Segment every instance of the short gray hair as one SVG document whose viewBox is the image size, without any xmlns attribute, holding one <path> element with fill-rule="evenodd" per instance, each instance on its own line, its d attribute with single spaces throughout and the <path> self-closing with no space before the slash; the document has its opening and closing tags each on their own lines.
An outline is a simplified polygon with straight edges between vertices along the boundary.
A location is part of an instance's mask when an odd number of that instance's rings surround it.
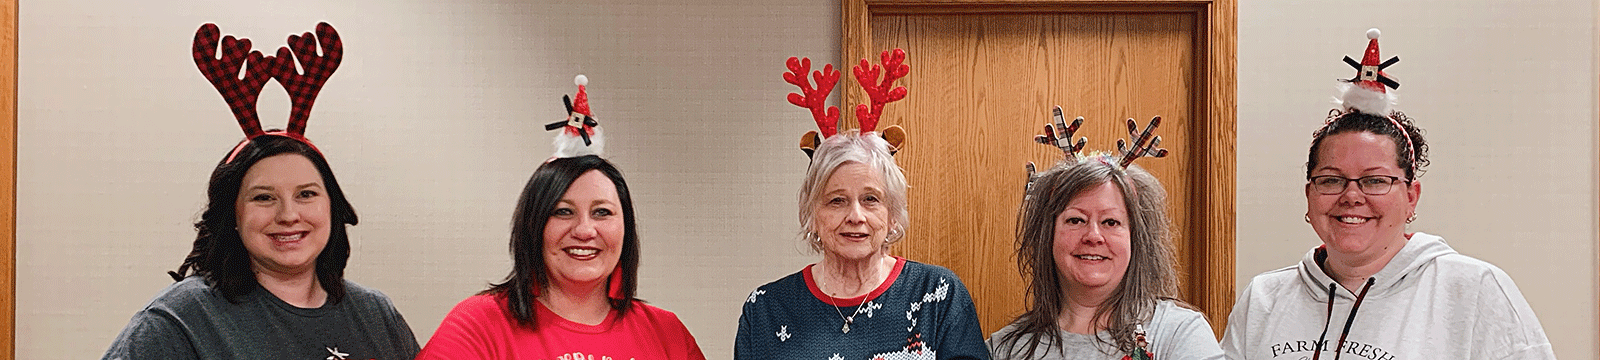
<svg viewBox="0 0 1600 360">
<path fill-rule="evenodd" d="M 884 182 L 885 199 L 894 231 L 883 246 L 896 242 L 904 237 L 908 223 L 907 196 L 907 185 L 904 174 L 889 151 L 890 145 L 876 133 L 859 134 L 854 131 L 846 131 L 825 139 L 815 151 L 800 190 L 799 203 L 800 238 L 815 251 L 821 251 L 820 246 L 810 241 L 815 209 L 818 201 L 817 195 L 823 193 L 829 179 L 839 167 L 852 162 L 866 165 L 880 174 Z"/>
</svg>

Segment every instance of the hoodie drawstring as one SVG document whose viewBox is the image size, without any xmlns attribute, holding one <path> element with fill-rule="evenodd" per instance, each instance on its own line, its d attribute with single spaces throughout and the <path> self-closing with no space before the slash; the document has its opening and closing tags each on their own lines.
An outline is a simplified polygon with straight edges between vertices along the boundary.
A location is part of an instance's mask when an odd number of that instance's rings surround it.
<svg viewBox="0 0 1600 360">
<path fill-rule="evenodd" d="M 1345 341 L 1352 326 L 1358 310 L 1366 295 L 1375 282 L 1375 278 L 1369 277 L 1355 301 L 1349 314 L 1334 351 L 1335 355 L 1334 360 L 1340 359 L 1342 345 Z M 1316 344 L 1313 357 L 1313 360 L 1318 360 L 1323 350 L 1328 327 L 1331 323 L 1331 318 L 1333 314 L 1334 297 L 1337 282 L 1330 282 L 1328 290 L 1328 314 L 1322 334 Z"/>
</svg>

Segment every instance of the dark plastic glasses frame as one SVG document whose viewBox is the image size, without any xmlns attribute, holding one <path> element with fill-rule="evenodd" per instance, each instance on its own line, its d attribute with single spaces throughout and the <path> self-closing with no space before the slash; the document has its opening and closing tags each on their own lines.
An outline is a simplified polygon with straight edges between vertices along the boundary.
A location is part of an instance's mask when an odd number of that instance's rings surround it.
<svg viewBox="0 0 1600 360">
<path fill-rule="evenodd" d="M 1370 195 L 1384 195 L 1391 191 L 1392 187 L 1397 183 L 1401 182 L 1401 178 L 1396 176 L 1382 175 L 1370 175 L 1352 179 L 1336 175 L 1320 175 L 1308 178 L 1308 184 L 1319 193 L 1325 195 L 1335 195 L 1345 192 L 1351 182 L 1355 182 L 1363 194 Z M 1410 184 L 1411 180 L 1403 180 L 1406 185 Z"/>
</svg>

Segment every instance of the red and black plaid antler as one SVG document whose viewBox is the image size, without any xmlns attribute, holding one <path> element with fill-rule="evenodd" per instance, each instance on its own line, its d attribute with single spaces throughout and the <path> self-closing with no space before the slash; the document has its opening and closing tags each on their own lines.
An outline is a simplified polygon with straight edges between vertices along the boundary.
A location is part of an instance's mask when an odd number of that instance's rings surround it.
<svg viewBox="0 0 1600 360">
<path fill-rule="evenodd" d="M 1067 161 L 1074 161 L 1078 152 L 1082 150 L 1086 143 L 1086 137 L 1080 137 L 1074 146 L 1071 138 L 1080 127 L 1084 120 L 1082 116 L 1076 117 L 1070 126 L 1065 123 L 1062 108 L 1056 105 L 1053 110 L 1053 117 L 1054 125 L 1046 123 L 1044 135 L 1035 135 L 1034 140 L 1040 144 L 1051 145 L 1062 150 Z"/>
<path fill-rule="evenodd" d="M 868 95 L 870 104 L 870 110 L 868 104 L 859 104 L 855 110 L 862 134 L 876 130 L 884 105 L 905 98 L 908 90 L 902 86 L 897 87 L 893 86 L 894 81 L 905 76 L 909 73 L 909 65 L 904 64 L 907 55 L 903 49 L 882 52 L 880 56 L 882 66 L 869 64 L 866 59 L 862 59 L 859 64 L 853 67 L 854 74 L 859 84 Z M 879 73 L 885 74 L 880 83 L 879 79 Z"/>
<path fill-rule="evenodd" d="M 1129 133 L 1134 139 L 1130 149 L 1122 138 L 1117 141 L 1117 149 L 1122 155 L 1119 166 L 1126 167 L 1138 158 L 1146 156 L 1159 158 L 1164 157 L 1169 153 L 1166 149 L 1157 147 L 1161 144 L 1161 136 L 1153 136 L 1152 132 L 1160 124 L 1161 116 L 1157 116 L 1152 119 L 1143 132 L 1138 131 L 1135 120 L 1130 118 L 1126 121 Z"/>
<path fill-rule="evenodd" d="M 210 23 L 201 25 L 194 36 L 193 57 L 200 71 L 217 89 L 224 98 L 248 138 L 254 138 L 263 134 L 256 109 L 257 99 L 265 83 L 271 78 L 276 70 L 278 60 L 264 55 L 259 51 L 252 51 L 250 39 L 229 36 L 223 37 L 219 40 L 220 32 L 217 25 Z M 238 78 L 241 68 L 245 68 L 249 64 L 244 78 Z M 220 59 L 217 57 L 220 44 Z"/>
<path fill-rule="evenodd" d="M 281 61 L 280 66 L 273 76 L 281 83 L 290 96 L 292 104 L 290 118 L 286 131 L 292 134 L 303 135 L 314 102 L 321 88 L 338 67 L 342 59 L 342 42 L 338 34 L 330 24 L 325 22 L 317 24 L 315 37 L 309 32 L 288 37 L 288 46 L 278 49 L 276 57 L 289 60 L 291 49 L 293 53 L 293 59 L 298 61 L 305 74 L 297 72 L 294 64 L 289 61 Z M 317 55 L 318 44 L 323 55 Z"/>
<path fill-rule="evenodd" d="M 1070 126 L 1065 123 L 1063 111 L 1060 106 L 1054 106 L 1052 113 L 1053 124 L 1048 122 L 1044 128 L 1044 135 L 1034 135 L 1034 141 L 1041 144 L 1054 146 L 1062 150 L 1064 154 L 1064 161 L 1070 163 L 1076 162 L 1078 152 L 1082 150 L 1086 143 L 1087 137 L 1080 137 L 1074 145 L 1072 137 L 1084 121 L 1083 116 L 1076 117 Z M 1028 172 L 1027 188 L 1031 190 L 1031 184 L 1037 179 L 1036 167 L 1030 160 L 1025 166 Z"/>
</svg>

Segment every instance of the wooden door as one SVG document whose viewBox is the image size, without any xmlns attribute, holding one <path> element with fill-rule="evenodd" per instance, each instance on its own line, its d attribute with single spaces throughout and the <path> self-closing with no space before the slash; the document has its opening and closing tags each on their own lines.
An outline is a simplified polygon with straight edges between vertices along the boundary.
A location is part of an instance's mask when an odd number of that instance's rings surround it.
<svg viewBox="0 0 1600 360">
<path fill-rule="evenodd" d="M 1129 138 L 1123 120 L 1134 117 L 1142 126 L 1154 116 L 1164 117 L 1159 132 L 1172 156 L 1138 161 L 1168 189 L 1182 299 L 1201 307 L 1220 336 L 1232 304 L 1234 277 L 1233 241 L 1233 144 L 1232 4 L 1165 2 L 1153 7 L 1068 1 L 1003 4 L 960 2 L 910 6 L 898 1 L 844 1 L 844 62 L 850 64 L 892 48 L 906 48 L 911 74 L 899 82 L 910 90 L 907 99 L 887 106 L 880 127 L 898 123 L 907 129 L 908 142 L 896 158 L 908 174 L 910 216 L 908 239 L 891 250 L 897 255 L 950 268 L 962 277 L 974 297 L 985 333 L 1000 329 L 1025 308 L 1025 287 L 1014 259 L 1016 218 L 1026 178 L 1024 162 L 1033 161 L 1045 169 L 1062 158 L 1059 149 L 1031 142 L 1032 135 L 1040 133 L 1053 105 L 1062 105 L 1067 117 L 1083 116 L 1086 122 L 1078 134 L 1089 137 L 1088 150 L 1114 151 L 1116 139 Z M 864 100 L 857 85 L 846 84 L 845 110 Z M 1218 40 L 1219 28 L 1225 28 L 1228 39 Z"/>
</svg>

